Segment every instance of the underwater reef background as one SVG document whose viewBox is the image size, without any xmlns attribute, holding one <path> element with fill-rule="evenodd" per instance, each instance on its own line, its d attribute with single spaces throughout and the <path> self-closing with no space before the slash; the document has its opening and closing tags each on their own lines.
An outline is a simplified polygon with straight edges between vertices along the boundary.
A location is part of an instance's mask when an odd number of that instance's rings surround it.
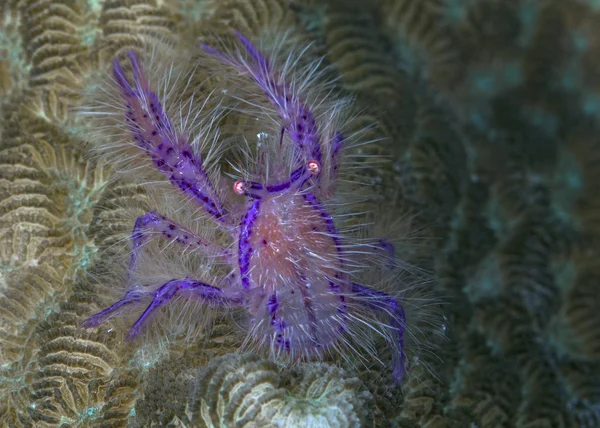
<svg viewBox="0 0 600 428">
<path fill-rule="evenodd" d="M 600 29 L 600 2 L 591 0 L 1 0 L 0 9 L 0 427 L 269 426 L 273 421 L 310 426 L 492 427 L 600 427 Z M 429 329 L 429 345 L 413 364 L 401 391 L 388 388 L 383 374 L 353 373 L 329 363 L 310 363 L 286 370 L 256 356 L 234 354 L 241 344 L 225 320 L 216 324 L 209 336 L 190 347 L 173 340 L 158 353 L 122 344 L 123 333 L 118 328 L 80 329 L 78 324 L 102 305 L 92 278 L 98 257 L 132 230 L 119 211 L 126 205 L 148 203 L 137 185 L 112 179 L 111 167 L 86 155 L 85 134 L 71 110 L 80 104 L 82 90 L 94 75 L 108 70 L 112 59 L 150 39 L 185 41 L 229 35 L 233 28 L 252 38 L 285 33 L 300 47 L 313 42 L 308 55 L 326 58 L 341 92 L 352 95 L 363 113 L 355 119 L 357 129 L 375 123 L 368 136 L 379 141 L 364 148 L 391 162 L 365 171 L 381 198 L 401 214 L 412 213 L 422 244 L 410 254 L 419 266 L 432 273 L 431 290 L 438 299 L 443 322 Z"/>
</svg>

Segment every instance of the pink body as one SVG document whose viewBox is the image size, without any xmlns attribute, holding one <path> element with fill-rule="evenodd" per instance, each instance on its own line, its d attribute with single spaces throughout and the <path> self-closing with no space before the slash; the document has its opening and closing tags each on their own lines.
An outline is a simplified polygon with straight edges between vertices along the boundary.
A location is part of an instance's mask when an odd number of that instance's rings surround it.
<svg viewBox="0 0 600 428">
<path fill-rule="evenodd" d="M 328 224 L 316 209 L 307 202 L 302 194 L 294 192 L 274 195 L 261 201 L 259 213 L 253 225 L 250 243 L 253 249 L 249 274 L 251 287 L 260 290 L 251 301 L 249 311 L 253 318 L 253 334 L 270 338 L 270 347 L 278 354 L 277 348 L 282 347 L 293 356 L 320 353 L 337 341 L 344 328 L 345 298 L 351 291 L 351 284 L 342 272 L 343 268 L 334 237 L 328 235 Z"/>
</svg>

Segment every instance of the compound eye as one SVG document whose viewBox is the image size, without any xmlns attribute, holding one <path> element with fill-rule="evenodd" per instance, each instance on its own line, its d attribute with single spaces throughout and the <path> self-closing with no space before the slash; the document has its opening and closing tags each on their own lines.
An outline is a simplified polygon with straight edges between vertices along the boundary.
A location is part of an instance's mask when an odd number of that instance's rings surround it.
<svg viewBox="0 0 600 428">
<path fill-rule="evenodd" d="M 233 185 L 233 189 L 236 194 L 241 195 L 246 195 L 247 189 L 246 183 L 243 181 L 237 180 Z"/>
<path fill-rule="evenodd" d="M 307 162 L 307 167 L 311 175 L 315 175 L 319 173 L 321 168 L 320 163 L 315 160 L 311 160 Z"/>
</svg>

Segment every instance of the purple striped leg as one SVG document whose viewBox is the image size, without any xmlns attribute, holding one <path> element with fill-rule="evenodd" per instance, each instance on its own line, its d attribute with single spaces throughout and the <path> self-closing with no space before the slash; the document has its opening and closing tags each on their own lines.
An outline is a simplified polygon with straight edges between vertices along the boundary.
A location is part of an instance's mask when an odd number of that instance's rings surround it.
<svg viewBox="0 0 600 428">
<path fill-rule="evenodd" d="M 139 303 L 141 301 L 145 294 L 142 287 L 136 287 L 125 294 L 124 297 L 109 307 L 91 316 L 82 322 L 81 327 L 86 328 L 95 327 L 99 326 L 117 314 L 123 309 L 130 305 Z"/>
<path fill-rule="evenodd" d="M 234 307 L 242 304 L 242 299 L 235 297 L 230 297 L 225 295 L 222 289 L 190 278 L 176 279 L 169 281 L 153 292 L 147 292 L 137 288 L 129 292 L 120 300 L 108 308 L 90 317 L 82 323 L 82 327 L 93 327 L 98 326 L 108 320 L 119 311 L 129 305 L 138 303 L 145 297 L 152 297 L 152 301 L 135 323 L 132 326 L 128 335 L 127 340 L 132 340 L 138 337 L 153 312 L 164 306 L 179 294 L 184 294 L 191 298 L 199 299 L 207 303 L 223 307 Z"/>
<path fill-rule="evenodd" d="M 121 96 L 125 104 L 126 110 L 125 116 L 131 133 L 138 145 L 149 157 L 157 169 L 184 194 L 189 197 L 201 206 L 221 224 L 229 225 L 230 221 L 225 208 L 208 176 L 203 164 L 200 154 L 195 153 L 188 141 L 187 135 L 179 135 L 163 108 L 155 92 L 150 90 L 150 86 L 134 52 L 129 52 L 133 73 L 133 88 L 129 83 L 125 73 L 119 62 L 115 59 L 113 63 L 113 75 L 121 90 Z"/>
<path fill-rule="evenodd" d="M 359 284 L 353 283 L 353 288 L 352 290 L 356 297 L 359 297 L 358 301 L 378 311 L 387 311 L 390 315 L 390 326 L 396 332 L 395 347 L 396 347 L 393 358 L 393 375 L 394 381 L 398 384 L 402 383 L 406 370 L 406 358 L 404 348 L 404 336 L 406 321 L 406 317 L 405 312 L 401 305 L 391 296 L 385 293 L 371 289 L 365 286 Z"/>
<path fill-rule="evenodd" d="M 250 57 L 250 61 L 246 64 L 239 61 L 209 46 L 202 45 L 204 50 L 217 58 L 222 62 L 231 66 L 243 73 L 249 73 L 259 87 L 263 90 L 265 95 L 277 109 L 280 117 L 284 120 L 284 128 L 300 152 L 302 163 L 313 160 L 321 164 L 322 158 L 320 143 L 320 137 L 314 116 L 308 107 L 295 95 L 296 92 L 279 81 L 283 80 L 272 74 L 268 61 L 248 39 L 236 32 L 237 37 Z"/>
<path fill-rule="evenodd" d="M 227 261 L 231 253 L 224 248 L 208 241 L 202 238 L 190 230 L 165 217 L 153 211 L 137 218 L 132 234 L 133 248 L 128 273 L 128 281 L 135 265 L 137 256 L 140 249 L 154 234 L 168 239 L 178 244 L 194 250 L 200 250 L 209 256 L 222 257 Z"/>
</svg>

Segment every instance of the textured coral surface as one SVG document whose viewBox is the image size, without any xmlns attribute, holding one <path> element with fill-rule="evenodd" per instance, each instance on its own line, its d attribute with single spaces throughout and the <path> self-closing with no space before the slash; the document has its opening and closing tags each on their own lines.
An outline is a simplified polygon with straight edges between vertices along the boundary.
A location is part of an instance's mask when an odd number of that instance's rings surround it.
<svg viewBox="0 0 600 428">
<path fill-rule="evenodd" d="M 600 427 L 600 147 L 598 121 L 600 114 L 600 8 L 594 0 L 3 0 L 0 4 L 0 427 L 79 426 L 215 426 Z M 432 274 L 430 295 L 442 301 L 443 322 L 415 326 L 423 335 L 402 389 L 393 389 L 382 369 L 353 370 L 330 361 L 285 368 L 254 355 L 234 355 L 241 343 L 228 320 L 218 320 L 209 332 L 191 345 L 184 338 L 133 346 L 122 343 L 126 329 L 117 322 L 98 329 L 79 329 L 79 322 L 104 306 L 97 287 L 107 268 L 101 261 L 131 232 L 132 222 L 123 207 L 151 207 L 145 192 L 132 183 L 112 179 L 114 170 L 101 159 L 88 158 L 85 127 L 72 111 L 81 104 L 81 91 L 109 68 L 111 59 L 154 39 L 184 44 L 230 37 L 233 28 L 252 38 L 275 41 L 284 31 L 295 47 L 309 46 L 307 59 L 324 56 L 323 66 L 336 82 L 335 90 L 354 97 L 360 113 L 352 125 L 358 130 L 373 124 L 364 135 L 376 142 L 364 147 L 364 153 L 387 162 L 370 164 L 362 172 L 392 219 L 410 215 L 413 239 L 400 249 L 401 256 Z"/>
</svg>

